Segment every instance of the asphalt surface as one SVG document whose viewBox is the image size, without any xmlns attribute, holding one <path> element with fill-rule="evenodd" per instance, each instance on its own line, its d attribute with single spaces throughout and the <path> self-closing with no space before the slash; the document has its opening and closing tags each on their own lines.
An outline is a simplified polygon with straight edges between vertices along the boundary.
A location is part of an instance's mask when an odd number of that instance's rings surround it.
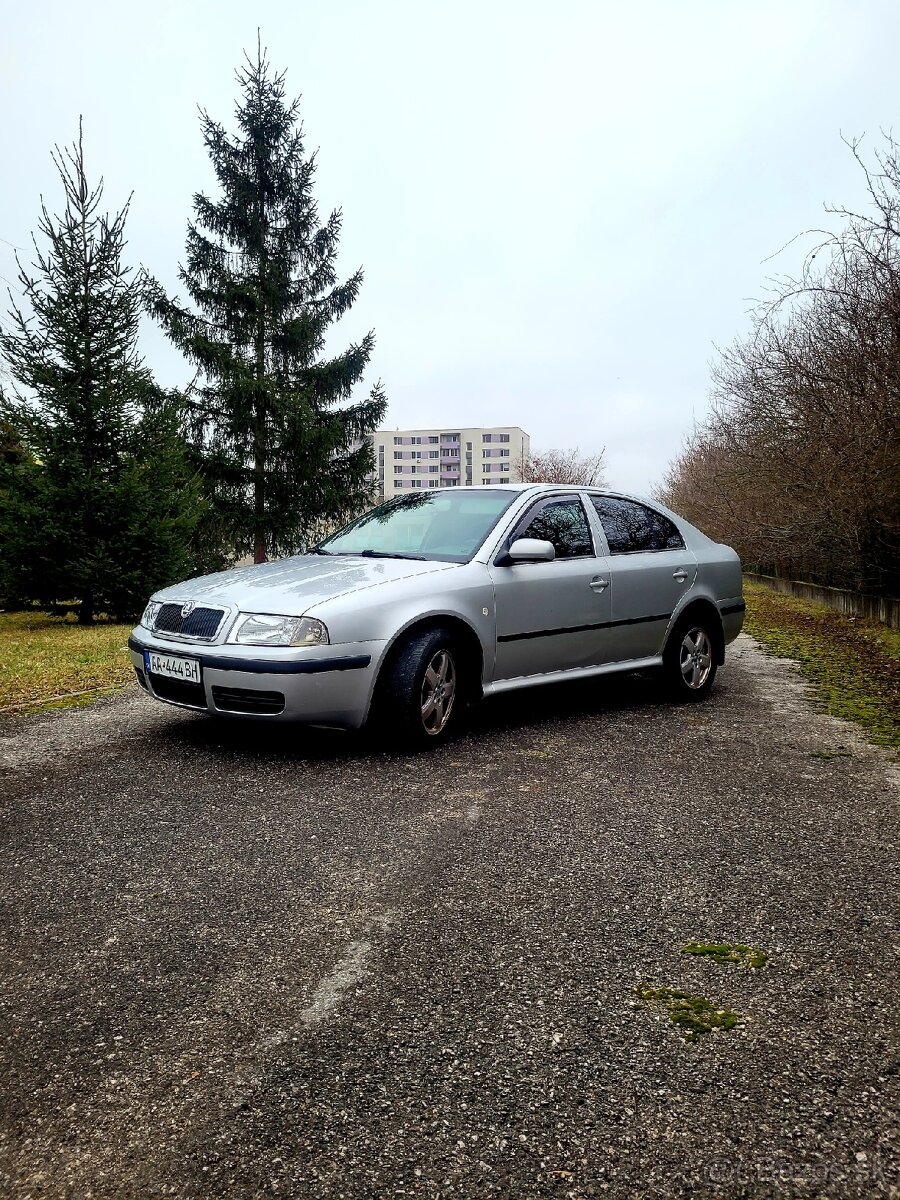
<svg viewBox="0 0 900 1200">
<path fill-rule="evenodd" d="M 527 692 L 486 707 L 464 738 L 428 756 L 387 756 L 355 737 L 211 722 L 130 692 L 86 708 L 0 723 L 0 1195 L 20 1197 L 398 1197 L 883 1196 L 899 1194 L 897 985 L 898 817 L 897 768 L 846 725 L 813 710 L 791 665 L 764 656 L 742 636 L 706 705 L 669 707 L 642 678 Z M 633 989 L 642 982 L 687 989 L 744 1014 L 739 1027 L 687 1043 L 664 1015 L 640 1006 Z M 756 971 L 684 956 L 679 947 L 693 939 L 750 943 L 771 957 Z"/>
</svg>

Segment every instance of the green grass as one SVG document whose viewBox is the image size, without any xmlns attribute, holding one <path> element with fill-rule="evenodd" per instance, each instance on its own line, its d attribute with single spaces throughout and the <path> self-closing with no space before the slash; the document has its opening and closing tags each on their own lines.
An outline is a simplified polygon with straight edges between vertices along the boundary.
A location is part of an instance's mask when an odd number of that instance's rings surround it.
<svg viewBox="0 0 900 1200">
<path fill-rule="evenodd" d="M 719 964 L 735 964 L 754 969 L 760 968 L 767 962 L 768 956 L 764 951 L 744 944 L 728 943 L 709 943 L 693 941 L 681 947 L 683 953 L 695 956 L 706 957 Z"/>
<path fill-rule="evenodd" d="M 91 701 L 104 692 L 121 686 L 133 678 L 133 669 L 126 651 L 126 642 L 131 626 L 100 623 L 87 627 L 78 626 L 72 618 L 59 618 L 36 612 L 0 613 L 0 710 L 27 712 L 46 707 L 66 707 Z M 68 696 L 74 692 L 89 692 L 83 696 Z"/>
<path fill-rule="evenodd" d="M 730 1009 L 717 1006 L 705 998 L 677 989 L 642 984 L 635 988 L 635 993 L 644 1004 L 666 1014 L 687 1042 L 696 1042 L 701 1037 L 718 1030 L 728 1031 L 734 1028 L 745 1019 L 742 1014 Z"/>
<path fill-rule="evenodd" d="M 744 593 L 747 604 L 745 629 L 771 654 L 796 660 L 821 704 L 834 715 L 858 723 L 873 743 L 900 749 L 900 632 L 874 621 L 851 617 L 797 597 L 782 594 L 745 580 Z M 819 757 L 841 757 L 841 751 L 822 752 Z"/>
</svg>

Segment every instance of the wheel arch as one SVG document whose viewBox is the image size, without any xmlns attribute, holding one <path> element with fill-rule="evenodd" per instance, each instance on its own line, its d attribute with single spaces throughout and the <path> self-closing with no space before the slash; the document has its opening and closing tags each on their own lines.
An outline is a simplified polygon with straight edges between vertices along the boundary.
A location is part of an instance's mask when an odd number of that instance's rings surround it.
<svg viewBox="0 0 900 1200">
<path fill-rule="evenodd" d="M 445 629 L 452 634 L 461 648 L 461 655 L 465 663 L 472 668 L 464 673 L 468 701 L 474 701 L 480 698 L 483 692 L 484 650 L 478 633 L 467 621 L 457 615 L 434 613 L 414 620 L 397 631 L 388 644 L 379 662 L 367 709 L 367 718 L 378 696 L 379 689 L 389 669 L 404 645 L 409 639 L 435 629 Z"/>
<path fill-rule="evenodd" d="M 677 630 L 687 621 L 695 617 L 703 616 L 709 619 L 714 645 L 716 663 L 721 666 L 725 659 L 725 636 L 721 615 L 715 602 L 707 597 L 696 597 L 688 602 L 674 617 L 667 634 L 662 654 L 666 655 Z"/>
</svg>

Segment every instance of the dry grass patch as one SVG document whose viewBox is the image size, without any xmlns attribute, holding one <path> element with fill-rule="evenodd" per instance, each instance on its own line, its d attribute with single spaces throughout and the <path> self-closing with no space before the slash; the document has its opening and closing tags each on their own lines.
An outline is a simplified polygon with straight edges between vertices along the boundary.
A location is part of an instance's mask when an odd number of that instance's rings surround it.
<svg viewBox="0 0 900 1200">
<path fill-rule="evenodd" d="M 51 700 L 68 693 L 117 688 L 133 679 L 133 669 L 125 649 L 130 625 L 101 623 L 91 626 L 80 626 L 71 618 L 59 618 L 36 612 L 0 613 L 0 709 L 30 711 L 38 707 L 66 706 L 95 696 Z"/>
<path fill-rule="evenodd" d="M 744 580 L 744 593 L 747 604 L 746 630 L 771 654 L 795 659 L 812 685 L 819 700 L 833 715 L 859 723 L 874 743 L 900 749 L 900 632 L 874 621 L 851 617 L 797 597 L 776 592 L 764 586 Z M 836 750 L 828 757 L 838 757 Z"/>
</svg>

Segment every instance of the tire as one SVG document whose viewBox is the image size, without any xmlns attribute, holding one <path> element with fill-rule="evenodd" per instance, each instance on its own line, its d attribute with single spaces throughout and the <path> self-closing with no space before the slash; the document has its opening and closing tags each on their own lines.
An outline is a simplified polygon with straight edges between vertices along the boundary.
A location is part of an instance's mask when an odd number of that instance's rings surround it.
<svg viewBox="0 0 900 1200">
<path fill-rule="evenodd" d="M 448 630 L 437 628 L 413 635 L 393 652 L 373 701 L 371 724 L 394 745 L 411 749 L 422 749 L 439 745 L 448 739 L 456 728 L 463 706 L 463 698 L 459 651 Z"/>
<path fill-rule="evenodd" d="M 705 700 L 711 691 L 717 670 L 717 639 L 710 619 L 703 612 L 680 619 L 667 642 L 663 658 L 663 676 L 666 689 L 671 698 L 680 702 L 699 702 Z"/>
</svg>

